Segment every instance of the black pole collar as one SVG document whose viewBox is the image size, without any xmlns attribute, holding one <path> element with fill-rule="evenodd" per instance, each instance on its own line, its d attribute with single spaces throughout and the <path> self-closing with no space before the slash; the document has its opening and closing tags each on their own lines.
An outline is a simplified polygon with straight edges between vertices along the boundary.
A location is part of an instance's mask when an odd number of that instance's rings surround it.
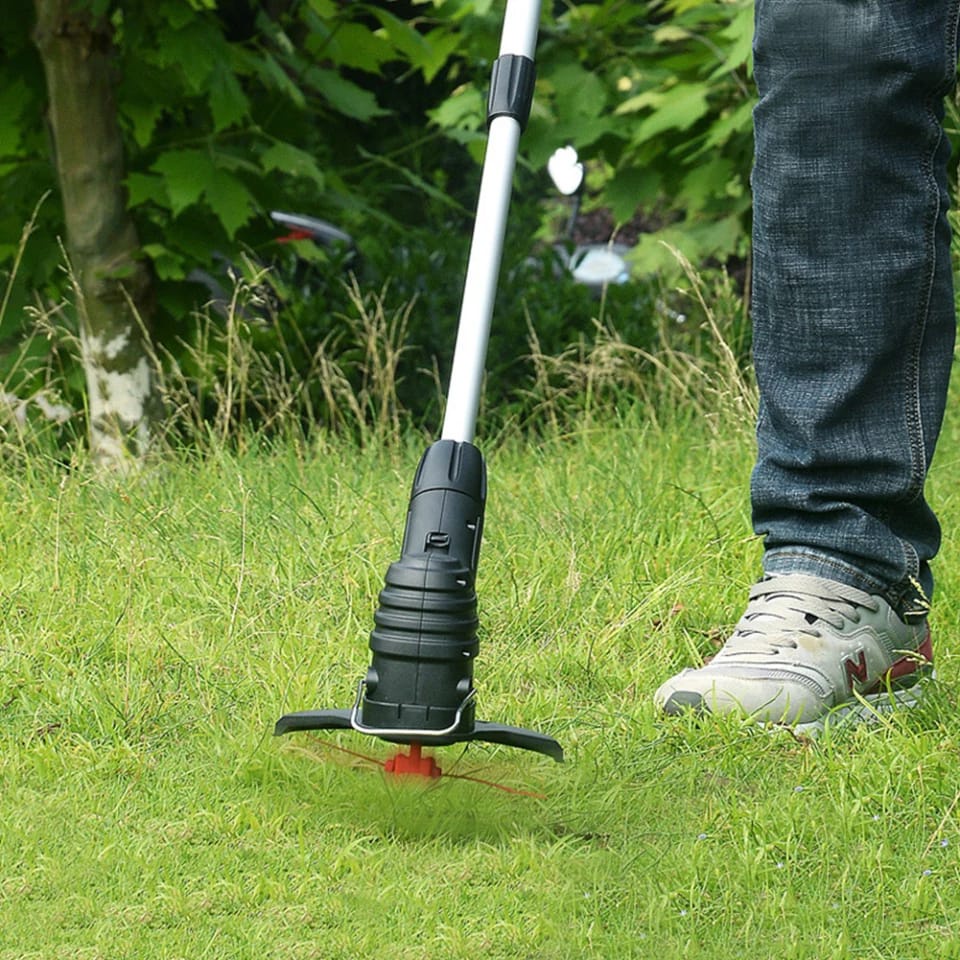
<svg viewBox="0 0 960 960">
<path fill-rule="evenodd" d="M 488 126 L 498 116 L 510 116 L 517 120 L 522 130 L 528 121 L 533 97 L 536 71 L 534 61 L 524 55 L 506 54 L 494 60 L 488 104 L 487 121 Z"/>
</svg>

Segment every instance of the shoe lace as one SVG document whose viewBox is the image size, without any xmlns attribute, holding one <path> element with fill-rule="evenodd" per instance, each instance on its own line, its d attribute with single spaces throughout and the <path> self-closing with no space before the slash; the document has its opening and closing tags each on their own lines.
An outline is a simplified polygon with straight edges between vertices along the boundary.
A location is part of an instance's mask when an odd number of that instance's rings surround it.
<svg viewBox="0 0 960 960">
<path fill-rule="evenodd" d="M 735 646 L 781 648 L 796 648 L 798 633 L 820 638 L 822 634 L 820 627 L 824 624 L 841 630 L 847 622 L 859 623 L 863 609 L 876 612 L 880 605 L 878 599 L 852 587 L 799 574 L 774 576 L 760 581 L 751 590 L 749 603 L 731 638 Z"/>
</svg>

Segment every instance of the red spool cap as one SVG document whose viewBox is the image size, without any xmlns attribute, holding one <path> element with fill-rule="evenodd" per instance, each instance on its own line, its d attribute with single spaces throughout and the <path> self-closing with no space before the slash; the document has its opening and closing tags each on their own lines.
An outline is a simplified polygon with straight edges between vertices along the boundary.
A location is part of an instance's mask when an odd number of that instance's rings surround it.
<svg viewBox="0 0 960 960">
<path fill-rule="evenodd" d="M 430 778 L 439 778 L 442 772 L 432 756 L 423 756 L 421 752 L 421 744 L 415 742 L 410 744 L 410 754 L 400 752 L 385 762 L 384 769 L 389 773 L 400 775 L 412 775 Z"/>
</svg>

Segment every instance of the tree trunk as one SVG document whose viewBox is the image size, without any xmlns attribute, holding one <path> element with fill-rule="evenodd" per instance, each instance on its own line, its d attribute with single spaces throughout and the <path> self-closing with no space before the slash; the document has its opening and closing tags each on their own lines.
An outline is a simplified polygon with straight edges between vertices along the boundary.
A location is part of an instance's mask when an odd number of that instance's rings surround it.
<svg viewBox="0 0 960 960">
<path fill-rule="evenodd" d="M 135 227 L 126 209 L 123 181 L 123 146 L 111 83 L 112 35 L 108 21 L 91 16 L 88 5 L 71 0 L 34 0 L 37 21 L 33 38 L 45 67 L 51 128 L 65 216 L 67 247 L 77 296 L 82 356 L 88 393 L 89 433 L 92 454 L 97 461 L 121 464 L 146 452 L 155 397 L 148 350 L 152 276 L 142 255 Z"/>
</svg>

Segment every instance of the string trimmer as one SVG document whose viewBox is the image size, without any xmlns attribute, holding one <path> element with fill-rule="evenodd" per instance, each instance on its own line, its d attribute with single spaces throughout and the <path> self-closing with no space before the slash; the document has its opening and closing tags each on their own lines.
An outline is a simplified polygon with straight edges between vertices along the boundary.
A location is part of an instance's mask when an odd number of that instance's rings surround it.
<svg viewBox="0 0 960 960">
<path fill-rule="evenodd" d="M 507 0 L 499 54 L 493 66 L 488 107 L 488 137 L 441 437 L 426 449 L 414 477 L 400 559 L 389 566 L 369 641 L 373 659 L 350 709 L 311 710 L 285 715 L 276 723 L 275 734 L 318 729 L 350 729 L 410 747 L 386 761 L 388 772 L 439 776 L 435 759 L 422 753 L 422 748 L 474 741 L 486 741 L 540 752 L 562 762 L 563 752 L 559 742 L 538 732 L 475 719 L 476 691 L 473 684 L 473 662 L 478 653 L 476 577 L 487 487 L 484 458 L 473 442 L 519 137 L 529 115 L 534 85 L 534 54 L 539 16 L 540 0 Z"/>
</svg>

